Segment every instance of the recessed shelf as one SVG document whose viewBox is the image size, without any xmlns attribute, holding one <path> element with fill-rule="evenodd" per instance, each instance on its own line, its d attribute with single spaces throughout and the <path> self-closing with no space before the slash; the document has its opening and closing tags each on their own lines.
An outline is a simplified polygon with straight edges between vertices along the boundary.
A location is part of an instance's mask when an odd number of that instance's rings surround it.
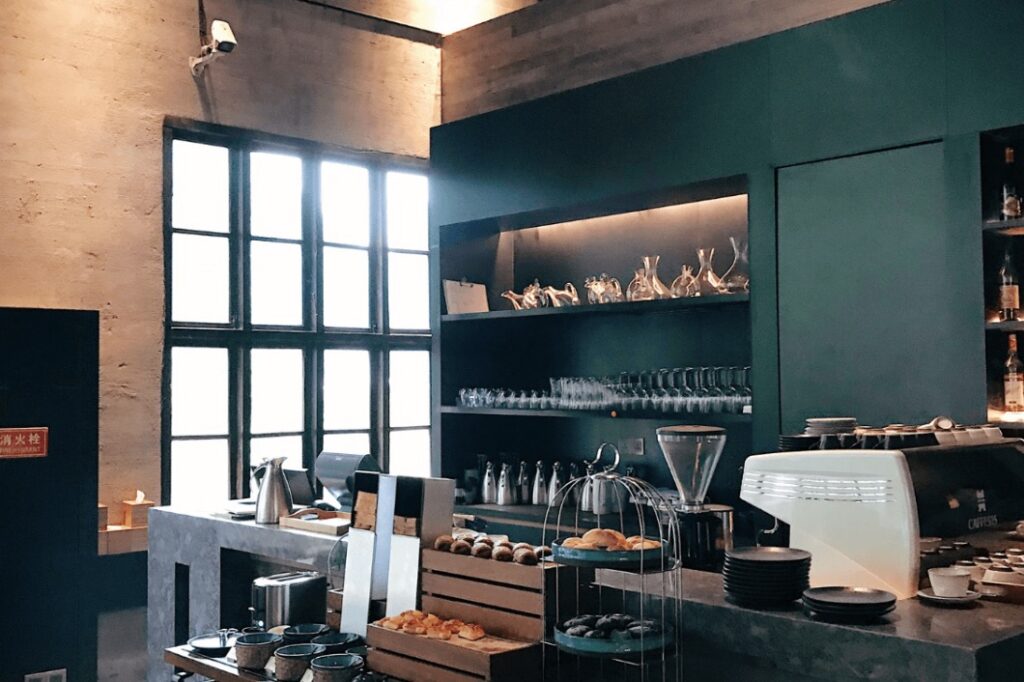
<svg viewBox="0 0 1024 682">
<path fill-rule="evenodd" d="M 590 304 L 568 307 L 554 307 L 525 310 L 508 310 L 479 313 L 450 314 L 441 316 L 442 323 L 478 321 L 482 320 L 545 317 L 551 316 L 604 315 L 631 315 L 682 310 L 715 308 L 749 303 L 749 294 L 733 294 L 702 297 L 616 303 L 612 304 Z"/>
<path fill-rule="evenodd" d="M 1018 321 L 994 322 L 986 322 L 986 330 L 990 331 L 1013 332 L 1024 332 L 1024 321 Z"/>
<path fill-rule="evenodd" d="M 707 424 L 711 425 L 752 423 L 752 414 L 720 413 L 710 413 L 697 415 L 646 411 L 631 411 L 623 413 L 611 411 L 561 410 L 490 408 L 473 408 L 445 405 L 440 408 L 441 414 L 501 417 L 566 418 L 631 419 L 690 424 Z"/>
<path fill-rule="evenodd" d="M 982 228 L 984 232 L 992 232 L 1006 236 L 1019 236 L 1024 235 L 1024 219 L 1014 219 L 1016 220 L 996 221 L 983 221 Z"/>
</svg>

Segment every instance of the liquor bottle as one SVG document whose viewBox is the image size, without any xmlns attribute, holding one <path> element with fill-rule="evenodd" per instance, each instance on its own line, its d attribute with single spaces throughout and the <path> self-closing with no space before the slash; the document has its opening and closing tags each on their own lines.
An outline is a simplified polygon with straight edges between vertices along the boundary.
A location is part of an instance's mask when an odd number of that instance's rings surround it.
<svg viewBox="0 0 1024 682">
<path fill-rule="evenodd" d="M 1015 186 L 1015 148 L 1007 146 L 1004 151 L 1004 161 L 1002 199 L 1002 206 L 1001 213 L 1004 220 L 1019 219 L 1022 214 L 1022 203 Z"/>
<path fill-rule="evenodd" d="M 1016 334 L 1008 334 L 1009 349 L 1004 372 L 1004 407 L 1006 412 L 1019 412 L 1024 411 L 1024 365 L 1018 357 L 1017 348 L 1017 339 Z"/>
<path fill-rule="evenodd" d="M 999 320 L 1004 321 L 1012 321 L 1018 319 L 1020 305 L 1019 286 L 1019 280 L 1008 248 L 1005 253 L 1003 262 L 998 272 L 999 288 Z"/>
</svg>

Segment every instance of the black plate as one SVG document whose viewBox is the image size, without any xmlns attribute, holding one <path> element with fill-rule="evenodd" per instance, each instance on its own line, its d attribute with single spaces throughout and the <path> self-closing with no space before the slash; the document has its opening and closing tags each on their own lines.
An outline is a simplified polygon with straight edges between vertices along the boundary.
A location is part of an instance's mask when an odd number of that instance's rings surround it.
<svg viewBox="0 0 1024 682">
<path fill-rule="evenodd" d="M 742 578 L 775 580 L 782 579 L 795 579 L 807 577 L 809 573 L 807 569 L 788 571 L 758 571 L 725 567 L 722 571 L 722 576 L 744 577 Z"/>
<path fill-rule="evenodd" d="M 896 600 L 896 596 L 890 592 L 869 588 L 841 586 L 828 586 L 811 588 L 804 592 L 804 597 L 819 604 L 843 605 L 880 605 L 884 606 L 894 604 Z"/>
<path fill-rule="evenodd" d="M 239 634 L 233 630 L 225 633 L 226 638 L 224 643 L 221 642 L 221 633 L 217 632 L 207 633 L 193 637 L 187 642 L 196 652 L 208 657 L 217 658 L 225 656 L 234 644 Z"/>
<path fill-rule="evenodd" d="M 802 600 L 811 608 L 818 610 L 857 612 L 867 612 L 889 609 L 895 607 L 895 602 L 887 604 L 839 604 L 823 602 L 809 599 L 805 595 Z"/>
<path fill-rule="evenodd" d="M 868 625 L 878 623 L 888 612 L 888 611 L 875 615 L 842 615 L 826 613 L 813 610 L 805 607 L 804 613 L 812 619 L 830 623 L 854 625 Z"/>
<path fill-rule="evenodd" d="M 895 606 L 891 606 L 886 608 L 867 610 L 833 609 L 821 608 L 809 605 L 804 602 L 803 605 L 806 610 L 814 611 L 819 614 L 839 617 L 860 618 L 876 618 L 887 614 L 895 610 Z"/>
<path fill-rule="evenodd" d="M 771 547 L 742 547 L 726 551 L 726 561 L 735 561 L 753 563 L 797 563 L 811 560 L 811 554 L 804 550 L 793 548 Z"/>
</svg>

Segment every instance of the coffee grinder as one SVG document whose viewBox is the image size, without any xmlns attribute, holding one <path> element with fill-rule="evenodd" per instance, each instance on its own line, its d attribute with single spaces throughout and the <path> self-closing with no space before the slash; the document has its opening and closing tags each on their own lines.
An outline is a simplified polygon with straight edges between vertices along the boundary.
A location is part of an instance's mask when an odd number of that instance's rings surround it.
<svg viewBox="0 0 1024 682">
<path fill-rule="evenodd" d="M 680 553 L 683 567 L 708 571 L 721 571 L 726 551 L 732 548 L 733 536 L 733 508 L 726 505 L 703 503 L 726 441 L 726 432 L 724 428 L 707 426 L 670 426 L 657 429 L 658 441 L 681 498 L 675 510 L 679 520 L 681 545 Z"/>
</svg>

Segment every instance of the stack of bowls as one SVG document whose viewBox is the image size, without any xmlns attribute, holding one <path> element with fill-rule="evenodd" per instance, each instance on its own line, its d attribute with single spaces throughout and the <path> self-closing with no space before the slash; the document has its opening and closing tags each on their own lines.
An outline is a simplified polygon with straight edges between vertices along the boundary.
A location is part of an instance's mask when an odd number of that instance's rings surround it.
<svg viewBox="0 0 1024 682">
<path fill-rule="evenodd" d="M 726 552 L 723 570 L 723 581 L 727 600 L 740 606 L 755 608 L 775 608 L 785 606 L 800 598 L 809 585 L 809 572 L 812 554 L 804 550 L 778 547 L 748 547 L 730 550 Z"/>
<path fill-rule="evenodd" d="M 804 612 L 812 618 L 828 622 L 848 624 L 868 624 L 874 622 L 895 609 L 896 596 L 886 591 L 871 588 L 835 586 L 807 589 L 803 594 Z"/>
</svg>

